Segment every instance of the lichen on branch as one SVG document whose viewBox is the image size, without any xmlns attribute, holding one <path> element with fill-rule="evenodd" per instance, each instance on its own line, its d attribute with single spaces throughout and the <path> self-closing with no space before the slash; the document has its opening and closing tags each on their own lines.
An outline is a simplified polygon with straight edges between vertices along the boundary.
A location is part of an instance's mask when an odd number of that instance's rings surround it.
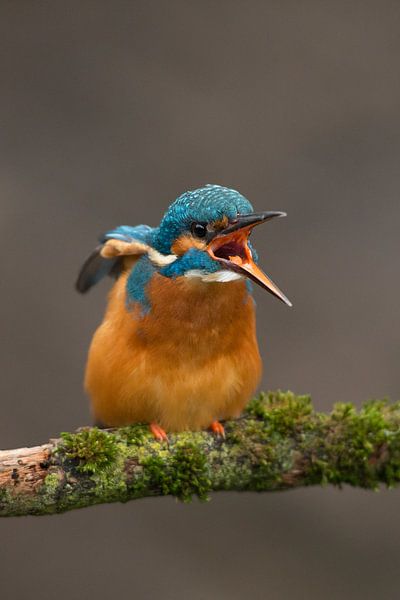
<svg viewBox="0 0 400 600">
<path fill-rule="evenodd" d="M 351 404 L 336 404 L 329 415 L 314 410 L 309 396 L 297 396 L 290 392 L 262 393 L 250 402 L 243 417 L 225 423 L 226 439 L 216 438 L 211 432 L 188 432 L 169 435 L 169 444 L 155 441 L 144 424 L 110 430 L 84 428 L 74 433 L 63 433 L 60 438 L 41 446 L 0 452 L 0 516 L 53 514 L 100 503 L 130 500 L 150 496 L 172 495 L 187 503 L 195 496 L 206 501 L 212 491 L 273 491 L 311 485 L 346 484 L 376 490 L 382 484 L 392 487 L 400 482 L 400 403 L 390 404 L 387 400 L 366 402 L 359 411 Z"/>
</svg>

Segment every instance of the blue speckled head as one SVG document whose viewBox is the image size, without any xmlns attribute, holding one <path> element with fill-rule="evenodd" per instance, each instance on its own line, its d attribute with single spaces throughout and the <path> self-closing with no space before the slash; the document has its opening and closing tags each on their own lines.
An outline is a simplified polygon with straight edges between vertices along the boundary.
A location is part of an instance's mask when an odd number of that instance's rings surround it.
<svg viewBox="0 0 400 600">
<path fill-rule="evenodd" d="M 186 192 L 176 199 L 167 210 L 155 235 L 153 243 L 155 248 L 165 254 L 170 254 L 173 242 L 182 234 L 190 231 L 190 227 L 193 222 L 202 222 L 207 223 L 219 220 L 226 216 L 230 220 L 235 219 L 238 214 L 247 214 L 253 212 L 253 208 L 250 202 L 236 190 L 217 185 L 209 184 L 202 188 Z"/>
<path fill-rule="evenodd" d="M 151 309 L 147 295 L 147 285 L 155 273 L 173 279 L 184 276 L 201 279 L 206 282 L 225 282 L 234 280 L 232 276 L 246 277 L 249 286 L 249 278 L 255 281 L 287 304 L 291 305 L 286 297 L 272 281 L 257 265 L 257 254 L 248 239 L 252 227 L 275 217 L 285 216 L 285 212 L 267 211 L 255 214 L 251 203 L 236 190 L 216 185 L 207 185 L 202 188 L 184 193 L 173 202 L 165 214 L 159 227 L 151 232 L 151 236 L 146 229 L 146 243 L 162 254 L 171 255 L 165 262 L 159 255 L 154 262 L 149 254 L 142 257 L 132 271 L 128 280 L 128 301 L 141 303 L 144 311 Z M 204 241 L 197 245 L 192 242 L 200 224 Z M 207 229 L 204 225 L 212 226 Z"/>
</svg>

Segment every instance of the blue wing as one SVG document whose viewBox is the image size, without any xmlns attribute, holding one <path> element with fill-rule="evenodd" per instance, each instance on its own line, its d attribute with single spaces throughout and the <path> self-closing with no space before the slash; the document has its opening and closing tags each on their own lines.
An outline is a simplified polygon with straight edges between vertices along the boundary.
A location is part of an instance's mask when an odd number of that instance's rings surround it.
<svg viewBox="0 0 400 600">
<path fill-rule="evenodd" d="M 100 241 L 104 243 L 106 241 L 110 239 L 114 239 L 122 241 L 125 241 L 129 243 L 135 240 L 139 242 L 144 243 L 151 245 L 151 240 L 154 230 L 155 229 L 147 225 L 139 225 L 134 227 L 130 226 L 120 226 L 108 232 L 102 236 Z"/>
<path fill-rule="evenodd" d="M 134 227 L 128 226 L 120 226 L 104 234 L 100 239 L 100 243 L 86 260 L 81 269 L 76 284 L 76 289 L 81 293 L 85 293 L 102 279 L 108 275 L 118 278 L 123 269 L 123 257 L 104 258 L 100 253 L 104 245 L 108 240 L 113 239 L 129 243 L 136 241 L 142 244 L 146 244 L 151 245 L 154 228 L 146 225 L 139 225 Z"/>
</svg>

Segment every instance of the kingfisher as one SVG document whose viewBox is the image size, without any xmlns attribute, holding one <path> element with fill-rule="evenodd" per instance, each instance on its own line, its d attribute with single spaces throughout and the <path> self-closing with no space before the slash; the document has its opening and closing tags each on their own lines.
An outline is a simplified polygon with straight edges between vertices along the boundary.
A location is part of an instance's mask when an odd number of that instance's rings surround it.
<svg viewBox="0 0 400 600">
<path fill-rule="evenodd" d="M 262 366 L 256 335 L 255 310 L 251 282 L 255 282 L 289 306 L 291 302 L 258 265 L 257 254 L 249 239 L 254 227 L 286 213 L 275 211 L 255 212 L 250 202 L 237 191 L 223 186 L 209 184 L 204 187 L 183 193 L 169 206 L 158 227 L 143 225 L 118 227 L 106 233 L 82 267 L 76 285 L 79 292 L 84 293 L 108 274 L 116 279 L 111 291 L 103 322 L 95 333 L 89 350 L 85 378 L 85 387 L 90 397 L 95 422 L 104 427 L 122 426 L 137 423 L 148 423 L 153 436 L 160 441 L 167 440 L 167 433 L 210 428 L 217 436 L 225 436 L 222 421 L 239 416 L 259 384 Z"/>
</svg>

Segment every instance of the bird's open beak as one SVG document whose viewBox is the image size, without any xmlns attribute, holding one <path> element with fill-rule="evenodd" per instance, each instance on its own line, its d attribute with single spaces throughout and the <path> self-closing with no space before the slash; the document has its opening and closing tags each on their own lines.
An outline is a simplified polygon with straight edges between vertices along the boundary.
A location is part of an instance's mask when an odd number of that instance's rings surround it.
<svg viewBox="0 0 400 600">
<path fill-rule="evenodd" d="M 244 215 L 240 215 L 224 229 L 218 232 L 209 243 L 207 247 L 207 251 L 212 258 L 224 264 L 225 268 L 235 271 L 250 278 L 289 306 L 292 306 L 291 302 L 266 274 L 256 265 L 252 257 L 252 252 L 248 245 L 249 234 L 254 227 L 273 218 L 287 216 L 282 212 L 269 212 L 255 213 Z"/>
</svg>

